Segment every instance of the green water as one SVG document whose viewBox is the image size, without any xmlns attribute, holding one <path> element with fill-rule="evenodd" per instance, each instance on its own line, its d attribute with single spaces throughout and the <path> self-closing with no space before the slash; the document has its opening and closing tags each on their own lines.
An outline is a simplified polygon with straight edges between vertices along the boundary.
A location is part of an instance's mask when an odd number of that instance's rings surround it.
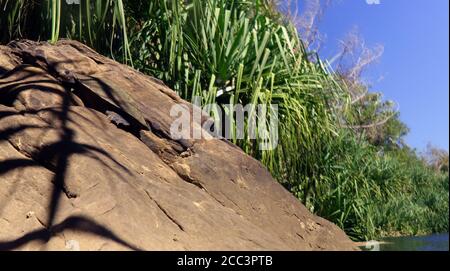
<svg viewBox="0 0 450 271">
<path fill-rule="evenodd" d="M 388 238 L 384 238 L 382 241 L 386 242 L 386 244 L 380 244 L 380 251 L 449 251 L 449 233 L 444 234 L 436 234 L 425 236 L 403 237 Z"/>
</svg>

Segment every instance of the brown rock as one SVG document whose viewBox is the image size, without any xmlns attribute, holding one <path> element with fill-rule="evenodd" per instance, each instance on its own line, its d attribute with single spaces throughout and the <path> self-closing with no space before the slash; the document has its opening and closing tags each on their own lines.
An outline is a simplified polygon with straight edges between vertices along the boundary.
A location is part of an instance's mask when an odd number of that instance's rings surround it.
<svg viewBox="0 0 450 271">
<path fill-rule="evenodd" d="M 17 41 L 7 46 L 0 47 L 0 92 L 0 249 L 7 250 L 137 250 L 328 250 L 355 249 L 354 245 L 340 229 L 331 223 L 312 214 L 294 197 L 272 178 L 266 169 L 257 161 L 226 141 L 217 139 L 177 140 L 171 137 L 169 128 L 173 120 L 168 111 L 175 104 L 183 104 L 192 110 L 192 105 L 182 100 L 170 89 L 151 78 L 102 56 L 82 44 L 72 41 L 61 41 L 54 46 L 28 41 Z M 129 129 L 120 129 L 110 122 L 105 114 L 107 110 L 119 113 L 133 123 Z M 194 127 L 200 128 L 200 123 L 192 123 Z"/>
</svg>

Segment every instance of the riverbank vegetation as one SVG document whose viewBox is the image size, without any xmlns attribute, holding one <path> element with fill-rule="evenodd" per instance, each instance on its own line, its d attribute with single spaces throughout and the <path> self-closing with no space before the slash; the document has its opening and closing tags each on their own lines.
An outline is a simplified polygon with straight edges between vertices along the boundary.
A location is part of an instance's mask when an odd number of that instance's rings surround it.
<svg viewBox="0 0 450 271">
<path fill-rule="evenodd" d="M 251 1 L 241 0 L 139 1 L 104 0 L 88 1 L 70 5 L 65 1 L 16 1 L 0 0 L 0 25 L 3 35 L 0 40 L 3 44 L 15 38 L 55 41 L 62 37 L 80 40 L 102 53 L 162 80 L 188 101 L 199 95 L 203 104 L 277 104 L 279 109 L 279 144 L 276 149 L 262 151 L 257 147 L 262 139 L 252 140 L 247 134 L 243 140 L 232 135 L 232 141 L 264 164 L 273 176 L 315 213 L 334 222 L 355 240 L 367 240 L 389 235 L 403 235 L 448 232 L 449 211 L 448 153 L 433 148 L 427 157 L 422 157 L 403 142 L 409 128 L 401 122 L 392 102 L 383 101 L 381 94 L 368 91 L 368 86 L 356 79 L 359 75 L 345 73 L 340 70 L 335 72 L 328 63 L 306 45 L 296 26 L 269 0 Z"/>
</svg>

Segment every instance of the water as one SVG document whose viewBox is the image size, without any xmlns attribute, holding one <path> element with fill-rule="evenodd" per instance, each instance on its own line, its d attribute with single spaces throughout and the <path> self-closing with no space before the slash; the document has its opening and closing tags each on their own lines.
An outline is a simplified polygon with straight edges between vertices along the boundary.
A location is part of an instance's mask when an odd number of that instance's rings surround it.
<svg viewBox="0 0 450 271">
<path fill-rule="evenodd" d="M 426 236 L 408 237 L 401 237 L 385 238 L 381 240 L 387 243 L 380 245 L 380 250 L 385 251 L 449 251 L 449 233 L 444 234 L 435 234 Z"/>
</svg>

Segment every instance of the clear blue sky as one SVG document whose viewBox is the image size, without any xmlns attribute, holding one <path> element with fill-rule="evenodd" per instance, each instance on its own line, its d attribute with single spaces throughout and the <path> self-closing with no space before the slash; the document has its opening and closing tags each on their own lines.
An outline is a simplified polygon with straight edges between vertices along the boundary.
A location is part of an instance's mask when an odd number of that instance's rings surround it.
<svg viewBox="0 0 450 271">
<path fill-rule="evenodd" d="M 368 45 L 373 45 L 380 43 L 384 45 L 384 53 L 378 64 L 375 64 L 363 75 L 373 82 L 373 91 L 381 91 L 385 98 L 396 101 L 400 105 L 401 118 L 409 127 L 411 131 L 407 138 L 407 143 L 418 150 L 423 152 L 428 142 L 445 149 L 449 150 L 449 21 L 449 0 L 381 0 L 379 5 L 368 5 L 365 0 L 334 0 L 332 5 L 326 9 L 320 25 L 320 31 L 327 35 L 321 53 L 322 57 L 329 58 L 337 52 L 338 40 L 343 38 L 347 32 L 356 26 Z M 383 81 L 376 82 L 380 76 L 384 77 Z"/>
</svg>

